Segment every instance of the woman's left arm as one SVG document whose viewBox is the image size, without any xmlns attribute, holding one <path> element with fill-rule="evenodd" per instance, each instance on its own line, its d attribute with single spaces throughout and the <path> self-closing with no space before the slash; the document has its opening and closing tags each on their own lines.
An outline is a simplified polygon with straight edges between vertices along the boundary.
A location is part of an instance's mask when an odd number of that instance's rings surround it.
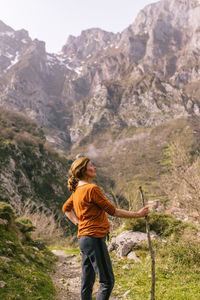
<svg viewBox="0 0 200 300">
<path fill-rule="evenodd" d="M 74 213 L 72 209 L 71 211 L 66 211 L 65 214 L 70 220 L 70 221 L 76 225 L 78 225 L 79 221 L 77 217 Z"/>
</svg>

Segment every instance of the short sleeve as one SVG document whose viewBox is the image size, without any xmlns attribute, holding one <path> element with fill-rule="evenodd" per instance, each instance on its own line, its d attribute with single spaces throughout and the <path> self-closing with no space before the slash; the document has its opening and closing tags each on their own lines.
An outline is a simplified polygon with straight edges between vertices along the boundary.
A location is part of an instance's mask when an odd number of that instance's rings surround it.
<svg viewBox="0 0 200 300">
<path fill-rule="evenodd" d="M 115 207 L 103 194 L 101 190 L 98 186 L 94 186 L 92 190 L 92 202 L 93 202 L 103 210 L 108 213 L 108 214 L 113 216 L 115 213 L 116 208 Z"/>
<path fill-rule="evenodd" d="M 73 207 L 73 193 L 64 204 L 62 208 L 62 210 L 64 213 L 68 211 L 71 211 Z"/>
</svg>

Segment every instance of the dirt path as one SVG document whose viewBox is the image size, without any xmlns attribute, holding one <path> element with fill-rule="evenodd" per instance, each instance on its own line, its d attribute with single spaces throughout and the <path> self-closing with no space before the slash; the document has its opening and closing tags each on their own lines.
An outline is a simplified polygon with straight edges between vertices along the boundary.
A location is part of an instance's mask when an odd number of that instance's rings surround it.
<svg viewBox="0 0 200 300">
<path fill-rule="evenodd" d="M 75 255 L 68 255 L 63 251 L 56 250 L 52 250 L 52 251 L 58 258 L 55 268 L 56 271 L 54 275 L 53 273 L 52 279 L 55 286 L 57 290 L 57 296 L 56 300 L 80 300 L 81 278 L 81 261 L 80 263 L 81 258 L 79 256 Z M 118 300 L 118 298 L 112 296 L 111 295 L 110 300 Z M 96 292 L 97 288 L 98 288 L 96 283 L 93 291 Z"/>
<path fill-rule="evenodd" d="M 80 299 L 81 274 L 81 263 L 76 261 L 78 259 L 77 255 L 68 255 L 64 252 L 62 251 L 54 250 L 52 251 L 57 257 L 58 255 L 58 260 L 55 267 L 56 272 L 55 273 L 52 277 L 53 282 L 57 289 L 57 300 L 76 300 Z"/>
</svg>

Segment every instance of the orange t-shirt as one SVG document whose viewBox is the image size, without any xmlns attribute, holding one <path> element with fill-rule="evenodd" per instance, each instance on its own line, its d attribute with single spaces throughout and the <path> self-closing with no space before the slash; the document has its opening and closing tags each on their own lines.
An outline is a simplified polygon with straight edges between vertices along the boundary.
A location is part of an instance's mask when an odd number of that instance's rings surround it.
<svg viewBox="0 0 200 300">
<path fill-rule="evenodd" d="M 115 211 L 115 206 L 109 202 L 103 194 L 98 186 L 94 184 L 85 184 L 76 188 L 75 192 L 73 192 L 69 199 L 65 202 L 62 208 L 63 212 L 72 211 L 73 207 L 79 220 L 78 229 L 78 239 L 80 236 L 87 235 L 92 236 L 98 238 L 105 236 L 109 231 L 110 226 L 106 214 L 114 215 Z"/>
</svg>

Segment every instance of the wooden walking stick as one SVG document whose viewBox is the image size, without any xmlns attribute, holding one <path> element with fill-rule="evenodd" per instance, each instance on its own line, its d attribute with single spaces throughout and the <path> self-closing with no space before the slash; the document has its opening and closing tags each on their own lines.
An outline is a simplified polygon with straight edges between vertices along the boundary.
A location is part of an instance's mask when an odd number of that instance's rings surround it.
<svg viewBox="0 0 200 300">
<path fill-rule="evenodd" d="M 148 240 L 149 249 L 151 257 L 151 273 L 152 277 L 151 294 L 151 300 L 155 300 L 155 263 L 154 252 L 152 246 L 150 232 L 150 228 L 148 218 L 148 216 L 145 217 L 146 223 L 146 229 Z M 141 186 L 139 186 L 139 189 L 143 205 L 144 208 L 145 204 L 145 203 L 143 191 Z"/>
</svg>

